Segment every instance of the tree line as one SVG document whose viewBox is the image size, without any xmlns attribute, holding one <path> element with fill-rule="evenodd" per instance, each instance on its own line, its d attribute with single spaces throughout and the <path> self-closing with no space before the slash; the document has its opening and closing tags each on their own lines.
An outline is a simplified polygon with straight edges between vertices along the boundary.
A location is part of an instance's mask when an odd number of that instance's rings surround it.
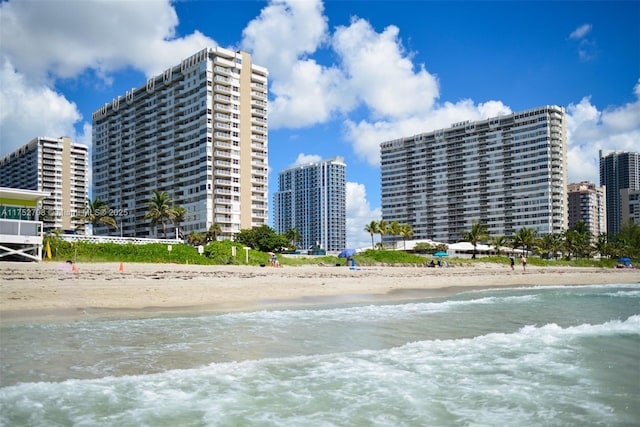
<svg viewBox="0 0 640 427">
<path fill-rule="evenodd" d="M 462 240 L 471 243 L 474 247 L 472 258 L 476 257 L 478 244 L 484 243 L 494 246 L 500 255 L 502 248 L 523 250 L 525 254 L 536 253 L 545 258 L 591 258 L 597 254 L 612 258 L 626 257 L 635 258 L 640 258 L 640 225 L 630 221 L 624 224 L 618 234 L 614 236 L 609 236 L 605 233 L 594 237 L 584 222 L 578 221 L 576 225 L 561 233 L 552 233 L 539 236 L 534 228 L 523 227 L 511 236 L 490 236 L 488 232 L 488 225 L 477 221 L 472 223 L 472 228 L 462 234 Z M 397 236 L 403 239 L 406 247 L 406 240 L 411 240 L 414 234 L 411 225 L 394 222 L 388 223 L 383 220 L 377 221 L 373 220 L 363 229 L 371 235 L 372 248 L 383 249 L 383 235 Z M 374 236 L 380 234 L 380 242 L 374 242 Z M 431 250 L 444 250 L 440 246 Z M 396 249 L 396 240 L 393 244 Z"/>
</svg>

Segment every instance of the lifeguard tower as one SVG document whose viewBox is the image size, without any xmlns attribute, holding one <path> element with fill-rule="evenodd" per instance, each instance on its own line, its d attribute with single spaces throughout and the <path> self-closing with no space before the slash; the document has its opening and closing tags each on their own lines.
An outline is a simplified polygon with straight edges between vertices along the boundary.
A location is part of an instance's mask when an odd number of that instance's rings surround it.
<svg viewBox="0 0 640 427">
<path fill-rule="evenodd" d="M 43 237 L 42 233 L 43 223 L 38 220 L 38 202 L 50 195 L 46 192 L 0 187 L 0 261 L 34 261 L 38 262 L 42 259 Z"/>
</svg>

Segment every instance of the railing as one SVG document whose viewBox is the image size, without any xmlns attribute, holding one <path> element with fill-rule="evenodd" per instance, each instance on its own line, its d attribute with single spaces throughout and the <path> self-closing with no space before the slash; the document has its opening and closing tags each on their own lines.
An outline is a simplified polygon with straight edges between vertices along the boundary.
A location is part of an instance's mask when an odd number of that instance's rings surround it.
<svg viewBox="0 0 640 427">
<path fill-rule="evenodd" d="M 25 236 L 41 236 L 43 222 L 39 221 L 17 220 L 9 219 L 0 219 L 0 235 Z"/>
</svg>

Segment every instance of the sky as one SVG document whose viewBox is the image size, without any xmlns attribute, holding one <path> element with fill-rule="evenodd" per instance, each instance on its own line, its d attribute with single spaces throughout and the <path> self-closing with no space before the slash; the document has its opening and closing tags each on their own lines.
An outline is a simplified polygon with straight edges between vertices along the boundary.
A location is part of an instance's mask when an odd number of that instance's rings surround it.
<svg viewBox="0 0 640 427">
<path fill-rule="evenodd" d="M 91 147 L 91 114 L 101 106 L 202 49 L 217 46 L 250 52 L 254 63 L 269 69 L 269 182 L 270 202 L 277 188 L 278 172 L 290 166 L 341 155 L 347 165 L 347 247 L 371 247 L 371 236 L 363 230 L 369 222 L 380 219 L 380 142 L 443 128 L 464 120 L 479 120 L 545 105 L 561 105 L 567 112 L 568 182 L 589 181 L 599 184 L 598 150 L 640 151 L 640 1 L 408 1 L 272 0 L 268 1 L 168 0 L 7 0 L 0 2 L 0 156 L 5 156 L 37 136 L 66 136 Z"/>
</svg>

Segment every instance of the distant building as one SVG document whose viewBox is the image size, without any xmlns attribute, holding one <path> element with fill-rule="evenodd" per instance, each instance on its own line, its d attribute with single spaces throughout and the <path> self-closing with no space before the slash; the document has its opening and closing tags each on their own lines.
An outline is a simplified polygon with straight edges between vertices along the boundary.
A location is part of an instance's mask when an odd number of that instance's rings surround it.
<svg viewBox="0 0 640 427">
<path fill-rule="evenodd" d="M 606 232 L 606 195 L 604 187 L 598 187 L 594 184 L 590 182 L 581 182 L 568 184 L 568 227 L 573 228 L 581 220 L 591 233 L 594 238 Z"/>
<path fill-rule="evenodd" d="M 463 233 L 470 230 L 474 221 L 480 221 L 488 226 L 491 236 L 512 236 L 522 227 L 533 228 L 538 234 L 559 233 L 565 230 L 567 225 L 566 166 L 566 129 L 564 108 L 557 106 L 545 106 L 481 121 L 456 123 L 447 128 L 383 142 L 381 146 L 381 183 L 382 219 L 389 223 L 394 221 L 412 226 L 415 239 L 430 239 L 446 242 L 461 241 Z"/>
<path fill-rule="evenodd" d="M 0 159 L 0 186 L 42 192 L 46 192 L 49 196 L 41 200 L 39 207 L 41 211 L 39 217 L 45 228 L 52 228 L 64 230 L 84 232 L 83 224 L 73 218 L 84 212 L 88 195 L 89 178 L 88 173 L 88 149 L 86 145 L 74 143 L 67 137 L 54 138 L 46 137 L 37 137 L 14 152 Z"/>
<path fill-rule="evenodd" d="M 344 249 L 346 245 L 346 165 L 341 157 L 336 157 L 316 162 L 294 166 L 280 172 L 278 190 L 274 195 L 274 227 L 277 233 L 283 234 L 292 229 L 296 229 L 301 235 L 300 247 L 304 249 L 316 248 L 328 251 L 338 251 Z"/>
<path fill-rule="evenodd" d="M 216 47 L 203 50 L 147 80 L 146 84 L 126 92 L 93 113 L 93 196 L 103 201 L 115 212 L 121 213 L 117 219 L 119 231 L 99 226 L 99 233 L 121 235 L 128 237 L 164 237 L 161 230 L 154 230 L 145 217 L 153 191 L 166 192 L 176 205 L 186 209 L 185 219 L 181 225 L 183 233 L 206 232 L 213 223 L 220 226 L 222 238 L 231 238 L 241 230 L 266 224 L 268 217 L 268 182 L 267 69 L 252 63 L 250 54 Z M 175 235 L 174 224 L 167 224 L 167 235 Z"/>
<path fill-rule="evenodd" d="M 640 190 L 640 153 L 634 152 L 612 152 L 605 155 L 601 149 L 599 154 L 600 178 L 600 185 L 606 186 L 607 218 L 607 235 L 613 236 L 619 233 L 621 226 L 625 221 L 623 218 L 623 212 L 629 212 L 629 205 L 623 207 L 623 197 L 630 202 L 634 201 L 633 192 Z"/>
<path fill-rule="evenodd" d="M 637 224 L 640 224 L 640 190 L 624 189 L 620 191 L 621 199 L 621 224 L 624 224 L 630 221 Z"/>
</svg>

